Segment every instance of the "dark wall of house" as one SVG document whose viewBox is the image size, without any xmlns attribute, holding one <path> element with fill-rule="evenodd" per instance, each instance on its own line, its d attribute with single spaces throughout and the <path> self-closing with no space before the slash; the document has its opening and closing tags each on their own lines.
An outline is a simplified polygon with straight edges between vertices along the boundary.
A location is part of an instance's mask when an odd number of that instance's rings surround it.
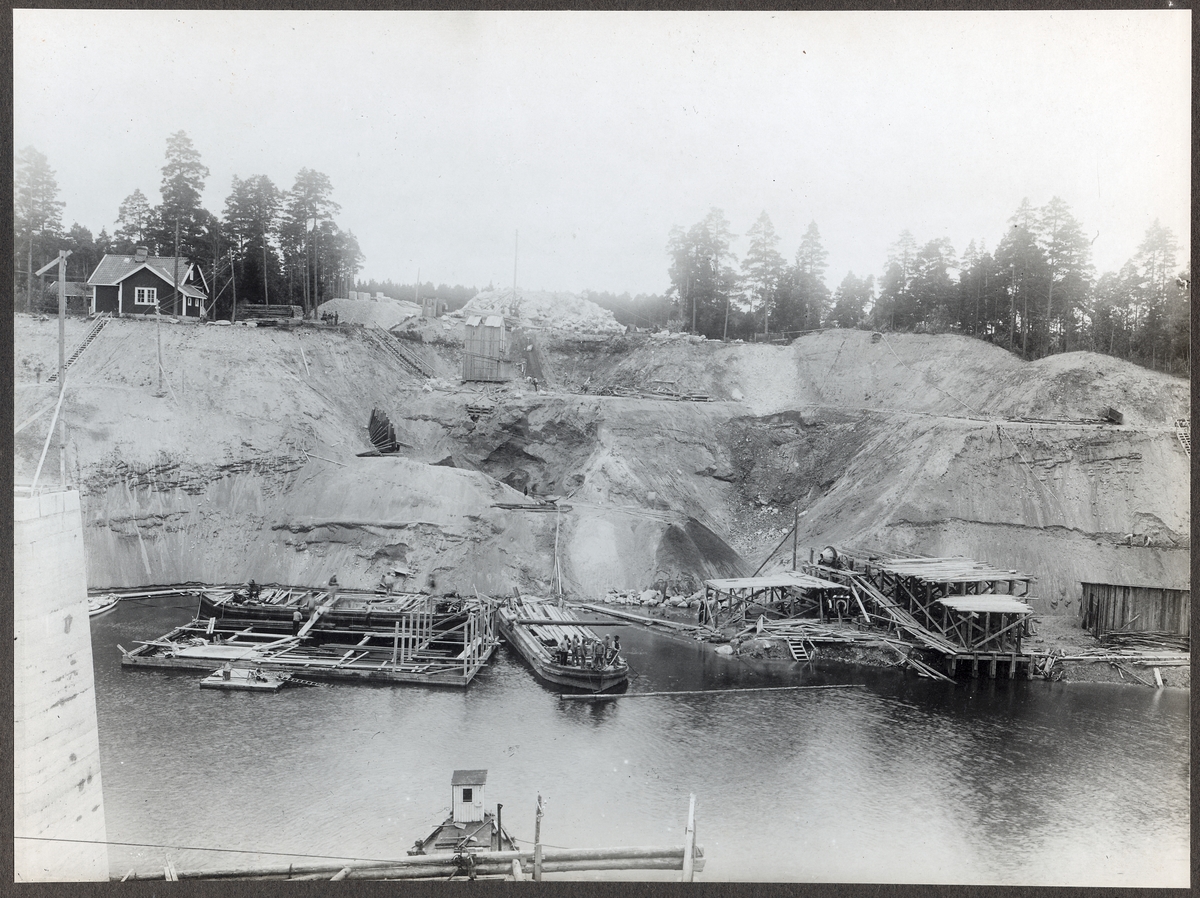
<svg viewBox="0 0 1200 898">
<path fill-rule="evenodd" d="M 162 313 L 167 315 L 182 314 L 184 295 L 179 294 L 178 307 L 180 311 L 176 312 L 172 302 L 173 287 L 170 281 L 165 281 L 147 269 L 143 269 L 126 278 L 121 284 L 121 314 L 154 314 L 154 306 L 135 306 L 136 287 L 152 287 L 158 290 L 159 307 Z"/>
<path fill-rule="evenodd" d="M 118 312 L 118 287 L 114 286 L 95 286 L 95 310 L 98 313 L 109 312 Z"/>
</svg>

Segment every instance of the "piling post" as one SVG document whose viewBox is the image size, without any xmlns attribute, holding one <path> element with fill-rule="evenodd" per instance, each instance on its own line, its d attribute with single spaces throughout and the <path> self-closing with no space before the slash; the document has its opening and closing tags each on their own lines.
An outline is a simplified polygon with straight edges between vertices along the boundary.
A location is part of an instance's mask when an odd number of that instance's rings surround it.
<svg viewBox="0 0 1200 898">
<path fill-rule="evenodd" d="M 543 849 L 540 840 L 540 827 L 543 814 L 543 807 L 542 798 L 539 792 L 537 799 L 537 806 L 535 822 L 534 856 L 533 859 L 533 880 L 539 882 L 542 880 L 542 871 Z"/>
<path fill-rule="evenodd" d="M 695 842 L 695 794 L 691 793 L 689 801 L 689 809 L 685 837 L 685 843 L 682 864 L 681 882 L 692 882 L 694 877 L 694 862 L 693 858 Z"/>
<path fill-rule="evenodd" d="M 792 568 L 794 572 L 797 568 L 798 538 L 798 527 L 799 507 L 797 502 L 794 511 L 793 539 Z"/>
<path fill-rule="evenodd" d="M 400 624 L 398 620 L 394 624 L 394 628 L 393 651 L 391 661 L 394 667 L 397 661 L 397 657 L 399 646 L 399 636 Z"/>
</svg>

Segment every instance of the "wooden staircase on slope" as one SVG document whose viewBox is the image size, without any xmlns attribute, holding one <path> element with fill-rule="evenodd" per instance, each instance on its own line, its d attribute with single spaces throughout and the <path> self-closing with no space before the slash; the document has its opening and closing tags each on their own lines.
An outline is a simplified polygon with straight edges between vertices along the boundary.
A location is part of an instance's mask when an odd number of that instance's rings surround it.
<svg viewBox="0 0 1200 898">
<path fill-rule="evenodd" d="M 81 342 L 65 362 L 64 371 L 70 368 L 73 364 L 91 344 L 111 319 L 111 313 L 103 313 L 95 321 Z M 53 383 L 58 381 L 58 372 L 56 371 L 49 376 L 47 383 Z"/>
<path fill-rule="evenodd" d="M 1181 418 L 1174 421 L 1175 431 L 1177 436 L 1188 457 L 1190 458 L 1190 420 L 1186 418 Z"/>
<path fill-rule="evenodd" d="M 433 377 L 433 371 L 414 353 L 402 345 L 399 340 L 382 328 L 376 328 L 381 332 L 375 334 L 379 343 L 386 351 L 400 362 L 401 366 L 410 372 L 420 377 L 427 378 Z"/>
</svg>

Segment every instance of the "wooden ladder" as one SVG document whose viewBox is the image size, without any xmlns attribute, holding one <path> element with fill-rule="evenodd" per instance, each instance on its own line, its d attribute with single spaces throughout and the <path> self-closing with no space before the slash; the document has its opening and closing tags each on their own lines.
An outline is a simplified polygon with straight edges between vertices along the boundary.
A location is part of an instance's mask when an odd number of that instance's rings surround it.
<svg viewBox="0 0 1200 898">
<path fill-rule="evenodd" d="M 805 662 L 810 661 L 814 653 L 810 651 L 803 638 L 793 637 L 784 637 L 794 661 Z"/>
<path fill-rule="evenodd" d="M 1176 434 L 1189 459 L 1190 457 L 1190 420 L 1186 418 L 1177 419 L 1174 423 Z"/>
<path fill-rule="evenodd" d="M 96 320 L 82 341 L 69 358 L 65 361 L 64 370 L 69 369 L 95 339 L 111 319 L 110 313 L 103 313 Z M 57 382 L 59 372 L 55 371 L 50 376 L 46 382 L 50 383 Z"/>
</svg>

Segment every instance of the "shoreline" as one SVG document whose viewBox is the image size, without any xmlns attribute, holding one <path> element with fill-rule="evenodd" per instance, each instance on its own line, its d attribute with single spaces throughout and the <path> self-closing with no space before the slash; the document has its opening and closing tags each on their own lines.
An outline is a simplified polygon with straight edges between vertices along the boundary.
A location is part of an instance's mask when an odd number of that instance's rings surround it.
<svg viewBox="0 0 1200 898">
<path fill-rule="evenodd" d="M 801 663 L 792 658 L 784 641 L 776 637 L 761 637 L 750 634 L 739 640 L 716 642 L 697 639 L 690 634 L 673 627 L 628 621 L 630 626 L 636 626 L 662 636 L 708 647 L 716 653 L 760 663 L 793 665 Z M 1028 638 L 1028 644 L 1039 654 L 1053 652 L 1070 655 L 1099 648 L 1101 644 L 1080 626 L 1073 616 L 1045 615 L 1034 618 L 1034 635 Z M 1128 673 L 1120 671 L 1109 661 L 1070 660 L 1060 662 L 1062 675 L 1055 683 L 1096 683 L 1154 689 L 1152 666 L 1124 665 L 1148 682 L 1140 682 Z M 877 645 L 818 644 L 816 660 L 880 669 L 897 667 L 897 654 Z M 621 605 L 616 610 L 671 624 L 695 625 L 693 609 L 665 606 Z M 1164 689 L 1190 690 L 1191 668 L 1189 664 L 1161 666 L 1160 671 Z M 918 648 L 918 657 L 940 670 L 935 653 Z M 738 627 L 725 635 L 732 637 L 742 628 Z M 959 676 L 955 682 L 971 678 Z M 1025 673 L 1019 673 L 1018 678 L 1025 679 Z"/>
</svg>

